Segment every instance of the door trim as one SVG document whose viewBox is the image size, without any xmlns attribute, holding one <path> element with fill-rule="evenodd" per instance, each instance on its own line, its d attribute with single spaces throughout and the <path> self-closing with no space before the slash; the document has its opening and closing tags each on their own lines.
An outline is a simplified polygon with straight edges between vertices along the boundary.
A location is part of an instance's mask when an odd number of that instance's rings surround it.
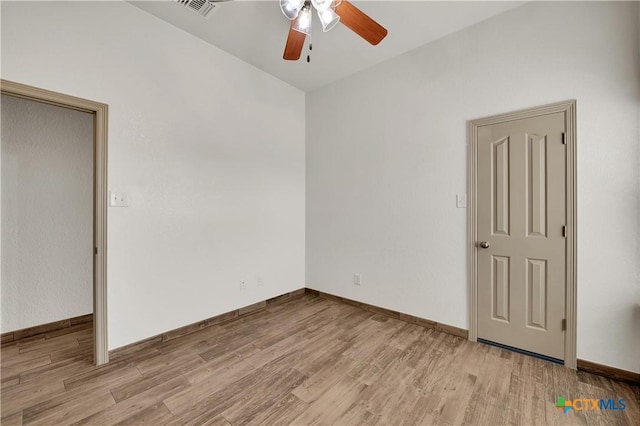
<svg viewBox="0 0 640 426">
<path fill-rule="evenodd" d="M 566 146 L 566 195 L 567 199 L 566 220 L 567 237 L 566 276 L 566 315 L 565 356 L 564 363 L 567 368 L 577 369 L 577 363 L 577 217 L 576 130 L 576 100 L 566 101 L 468 121 L 467 125 L 468 137 L 468 183 L 467 187 L 468 203 L 468 214 L 467 219 L 468 239 L 467 254 L 468 258 L 469 326 L 469 341 L 477 341 L 478 336 L 477 323 L 477 224 L 477 157 L 478 127 L 510 121 L 535 117 L 560 112 L 564 113 L 566 129 L 565 138 Z"/>
<path fill-rule="evenodd" d="M 108 105 L 101 103 L 1 79 L 0 84 L 0 93 L 29 100 L 63 107 L 90 113 L 94 115 L 94 263 L 93 301 L 94 309 L 94 364 L 99 365 L 108 363 L 109 357 L 108 350 L 107 317 L 107 184 L 107 147 L 108 125 Z"/>
</svg>

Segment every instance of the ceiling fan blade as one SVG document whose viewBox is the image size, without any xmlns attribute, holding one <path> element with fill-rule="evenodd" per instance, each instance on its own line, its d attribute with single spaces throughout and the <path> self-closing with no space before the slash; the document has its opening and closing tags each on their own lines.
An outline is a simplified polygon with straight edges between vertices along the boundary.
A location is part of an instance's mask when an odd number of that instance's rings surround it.
<svg viewBox="0 0 640 426">
<path fill-rule="evenodd" d="M 348 1 L 344 0 L 336 7 L 335 11 L 340 17 L 340 22 L 342 23 L 359 35 L 371 44 L 376 45 L 385 38 L 388 33 L 387 30 L 371 18 Z"/>
<path fill-rule="evenodd" d="M 293 29 L 296 20 L 291 21 L 291 25 L 288 36 L 283 56 L 284 60 L 297 60 L 300 58 L 301 54 L 304 44 L 306 36 L 304 33 L 297 31 Z"/>
</svg>

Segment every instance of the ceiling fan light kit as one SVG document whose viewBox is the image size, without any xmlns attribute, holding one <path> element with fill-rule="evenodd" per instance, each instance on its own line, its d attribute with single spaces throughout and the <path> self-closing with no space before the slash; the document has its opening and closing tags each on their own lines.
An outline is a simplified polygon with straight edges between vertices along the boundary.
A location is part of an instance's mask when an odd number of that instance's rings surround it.
<svg viewBox="0 0 640 426">
<path fill-rule="evenodd" d="M 296 31 L 303 33 L 309 36 L 311 32 L 312 20 L 311 8 L 309 5 L 305 4 L 299 13 L 296 20 L 295 20 L 292 28 Z"/>
<path fill-rule="evenodd" d="M 336 25 L 337 25 L 340 20 L 340 16 L 336 14 L 334 10 L 330 7 L 323 10 L 317 8 L 317 13 L 322 25 L 323 31 L 324 33 L 332 29 Z"/>
<path fill-rule="evenodd" d="M 305 4 L 305 0 L 280 0 L 280 9 L 287 19 L 292 20 L 296 19 L 298 16 L 300 11 Z"/>
<path fill-rule="evenodd" d="M 325 10 L 329 8 L 333 2 L 333 0 L 311 0 L 311 2 L 314 8 L 315 8 L 319 11 L 321 10 Z"/>
</svg>

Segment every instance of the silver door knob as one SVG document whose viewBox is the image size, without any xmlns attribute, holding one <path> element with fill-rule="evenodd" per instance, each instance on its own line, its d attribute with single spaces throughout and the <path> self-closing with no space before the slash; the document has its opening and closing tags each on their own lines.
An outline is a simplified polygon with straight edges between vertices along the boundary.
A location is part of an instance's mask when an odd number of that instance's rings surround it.
<svg viewBox="0 0 640 426">
<path fill-rule="evenodd" d="M 490 247 L 490 245 L 487 241 L 483 241 L 479 243 L 479 246 L 482 248 L 486 249 Z"/>
</svg>

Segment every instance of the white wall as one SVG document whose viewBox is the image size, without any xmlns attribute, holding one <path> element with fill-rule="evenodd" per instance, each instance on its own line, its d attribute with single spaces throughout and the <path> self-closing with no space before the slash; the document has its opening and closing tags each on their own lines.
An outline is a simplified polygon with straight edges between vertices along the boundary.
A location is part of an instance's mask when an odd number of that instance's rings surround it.
<svg viewBox="0 0 640 426">
<path fill-rule="evenodd" d="M 1 329 L 3 333 L 82 315 L 92 312 L 93 170 L 93 115 L 86 113 L 3 95 L 1 101 L 2 201 L 2 246 Z"/>
<path fill-rule="evenodd" d="M 2 78 L 44 88 L 109 104 L 109 188 L 129 194 L 129 208 L 110 208 L 108 216 L 108 281 L 109 349 L 114 348 L 251 303 L 304 287 L 305 100 L 304 93 L 204 42 L 177 29 L 128 4 L 119 2 L 78 2 L 2 3 Z M 240 291 L 239 279 L 247 279 L 248 289 Z M 262 287 L 255 286 L 258 273 L 265 279 Z"/>
<path fill-rule="evenodd" d="M 307 286 L 312 288 L 467 329 L 466 210 L 455 208 L 456 194 L 466 194 L 466 120 L 576 98 L 578 108 L 578 358 L 640 372 L 640 242 L 639 42 L 638 3 L 595 3 L 547 2 L 531 3 L 451 35 L 307 95 Z M 362 273 L 362 286 L 353 286 L 353 273 Z"/>
</svg>

